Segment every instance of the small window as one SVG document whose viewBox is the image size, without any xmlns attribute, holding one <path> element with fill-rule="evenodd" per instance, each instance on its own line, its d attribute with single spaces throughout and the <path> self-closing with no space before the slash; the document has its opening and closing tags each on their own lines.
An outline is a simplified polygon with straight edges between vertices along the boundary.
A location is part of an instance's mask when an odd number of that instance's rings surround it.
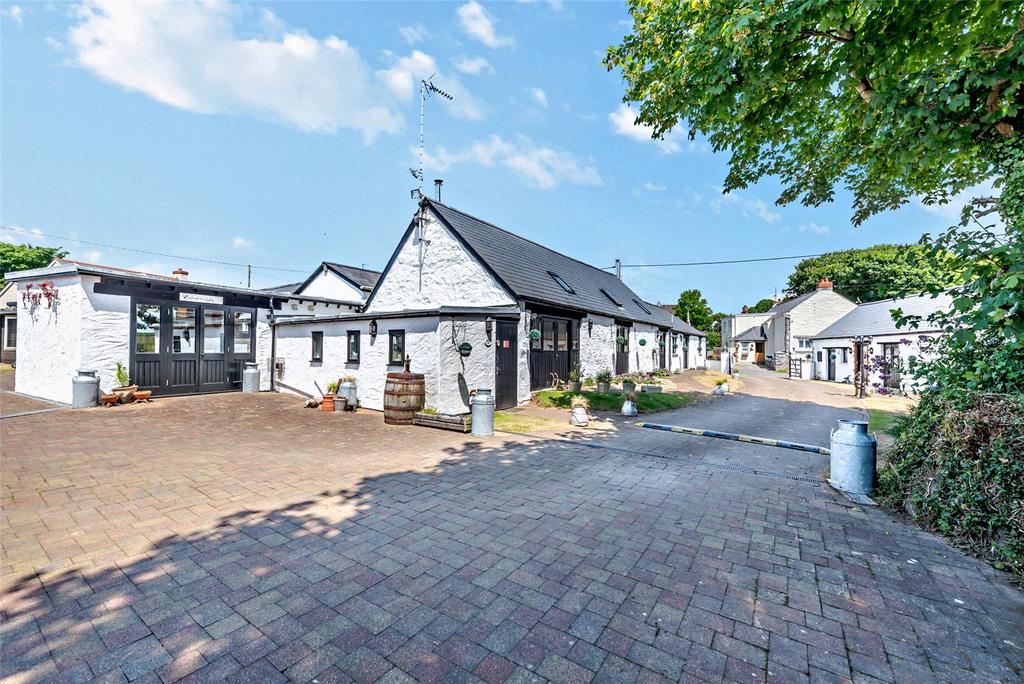
<svg viewBox="0 0 1024 684">
<path fill-rule="evenodd" d="M 16 349 L 17 331 L 17 318 L 13 316 L 5 318 L 6 324 L 4 342 L 4 348 L 11 349 Z"/>
<path fill-rule="evenodd" d="M 553 272 L 549 271 L 548 273 L 567 293 L 572 294 L 576 294 L 576 293 L 561 276 Z"/>
<path fill-rule="evenodd" d="M 233 352 L 236 354 L 249 354 L 252 350 L 252 317 L 253 315 L 251 311 L 243 312 L 237 310 L 234 314 L 233 339 Z"/>
<path fill-rule="evenodd" d="M 137 303 L 135 310 L 135 322 L 136 326 L 135 339 L 135 353 L 158 353 L 160 348 L 160 324 L 161 314 L 159 305 Z M 8 336 L 10 336 L 10 326 L 14 319 L 9 319 L 8 326 Z M 8 349 L 13 345 L 8 344 Z"/>
<path fill-rule="evenodd" d="M 823 358 L 823 353 L 819 349 L 816 356 L 817 362 L 822 362 Z"/>
<path fill-rule="evenodd" d="M 640 301 L 636 299 L 633 299 L 634 303 L 642 309 L 645 313 L 650 314 L 652 314 L 650 310 L 645 304 Z"/>
<path fill-rule="evenodd" d="M 621 308 L 622 304 L 617 300 L 605 289 L 601 288 L 600 290 L 602 294 L 604 294 L 612 303 Z"/>
<path fill-rule="evenodd" d="M 405 357 L 405 330 L 391 330 L 389 333 L 389 355 L 388 359 L 389 365 L 400 365 L 404 363 Z"/>
<path fill-rule="evenodd" d="M 360 331 L 347 331 L 347 362 L 350 363 L 355 364 L 359 363 L 360 347 Z"/>
<path fill-rule="evenodd" d="M 311 361 L 314 362 L 323 362 L 323 331 L 315 331 L 311 333 L 312 348 Z"/>
</svg>

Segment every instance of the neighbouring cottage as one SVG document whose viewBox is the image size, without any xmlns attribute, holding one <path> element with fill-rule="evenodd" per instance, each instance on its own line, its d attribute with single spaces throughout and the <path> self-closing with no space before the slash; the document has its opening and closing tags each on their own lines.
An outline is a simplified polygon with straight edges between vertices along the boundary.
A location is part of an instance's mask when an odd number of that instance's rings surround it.
<svg viewBox="0 0 1024 684">
<path fill-rule="evenodd" d="M 764 363 L 771 368 L 788 371 L 792 377 L 809 379 L 812 350 L 811 338 L 858 306 L 833 290 L 832 282 L 824 278 L 814 291 L 777 303 L 766 313 L 744 313 L 722 318 L 722 345 L 726 353 L 730 354 L 733 362 L 744 363 Z"/>
<path fill-rule="evenodd" d="M 360 312 L 276 321 L 275 388 L 314 396 L 341 375 L 356 375 L 361 405 L 381 409 L 386 372 L 400 369 L 405 358 L 411 357 L 411 369 L 426 376 L 427 406 L 443 413 L 462 413 L 468 410 L 471 389 L 493 388 L 499 409 L 529 400 L 530 391 L 550 386 L 553 376 L 565 380 L 576 365 L 585 376 L 607 370 L 616 373 L 704 367 L 706 350 L 705 335 L 656 306 L 646 302 L 612 274 L 559 253 L 437 201 L 424 199 Z"/>
<path fill-rule="evenodd" d="M 18 352 L 14 389 L 20 393 L 66 403 L 71 401 L 72 379 L 79 369 L 97 370 L 103 391 L 117 385 L 115 372 L 118 362 L 127 367 L 132 383 L 153 391 L 155 396 L 238 390 L 241 386 L 241 374 L 245 363 L 256 361 L 262 368 L 262 389 L 271 389 L 273 349 L 271 322 L 292 315 L 323 315 L 339 311 L 356 312 L 362 301 L 349 301 L 188 281 L 188 273 L 181 268 L 167 276 L 58 258 L 47 267 L 4 274 L 16 291 L 12 297 L 16 311 L 15 323 L 4 322 L 5 332 L 16 329 Z"/>
<path fill-rule="evenodd" d="M 952 297 L 943 294 L 936 297 L 921 295 L 862 304 L 812 337 L 815 379 L 853 383 L 860 370 L 866 370 L 866 387 L 878 391 L 914 392 L 917 387 L 917 380 L 906 371 L 911 358 L 928 356 L 928 341 L 942 334 L 941 330 L 925 319 L 934 312 L 952 310 Z M 917 328 L 897 328 L 891 312 L 898 309 L 907 315 L 919 316 L 923 319 Z"/>
<path fill-rule="evenodd" d="M 0 363 L 9 364 L 16 364 L 17 333 L 17 288 L 14 282 L 7 282 L 0 290 Z"/>
</svg>

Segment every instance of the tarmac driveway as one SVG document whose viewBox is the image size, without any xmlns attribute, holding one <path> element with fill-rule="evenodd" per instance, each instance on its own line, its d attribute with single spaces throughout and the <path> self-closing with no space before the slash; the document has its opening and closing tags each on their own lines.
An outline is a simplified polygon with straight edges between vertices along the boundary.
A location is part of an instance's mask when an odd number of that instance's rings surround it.
<svg viewBox="0 0 1024 684">
<path fill-rule="evenodd" d="M 281 396 L 224 395 L 162 402 L 134 409 L 59 412 L 4 420 L 2 450 L 4 591 L 0 676 L 7 680 L 114 681 L 557 681 L 1015 681 L 1024 675 L 1024 597 L 998 572 L 876 509 L 858 507 L 815 481 L 824 461 L 798 452 L 621 427 L 615 435 L 568 439 L 494 438 L 482 440 L 414 428 L 385 428 L 377 415 L 323 416 Z M 682 410 L 667 418 L 713 428 L 764 434 L 822 444 L 838 412 L 791 401 L 738 396 Z"/>
</svg>

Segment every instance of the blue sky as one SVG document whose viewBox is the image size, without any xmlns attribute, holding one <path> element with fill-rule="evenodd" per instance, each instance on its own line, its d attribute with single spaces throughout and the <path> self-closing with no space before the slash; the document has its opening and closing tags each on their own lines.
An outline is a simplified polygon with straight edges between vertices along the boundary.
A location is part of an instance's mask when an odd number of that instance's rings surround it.
<svg viewBox="0 0 1024 684">
<path fill-rule="evenodd" d="M 443 201 L 594 265 L 714 260 L 811 253 L 890 242 L 909 242 L 947 226 L 955 210 L 912 205 L 852 228 L 849 196 L 840 191 L 834 204 L 817 208 L 773 206 L 779 187 L 774 181 L 723 196 L 720 190 L 727 160 L 700 140 L 690 142 L 681 128 L 664 141 L 652 141 L 622 102 L 622 79 L 600 65 L 605 50 L 629 30 L 625 3 L 299 3 L 228 5 L 215 2 L 117 3 L 105 0 L 80 4 L 3 3 L 0 120 L 0 219 L 4 226 L 142 250 L 256 265 L 253 285 L 263 287 L 300 279 L 308 272 L 324 259 L 382 269 L 416 207 L 409 197 L 418 131 L 417 80 L 429 76 L 456 96 L 451 103 L 435 98 L 427 103 L 427 178 L 444 177 Z M 674 301 L 682 289 L 699 287 L 716 310 L 731 311 L 781 290 L 794 261 L 728 266 L 624 270 L 625 280 L 650 301 Z M 184 265 L 197 280 L 244 285 L 245 270 L 4 231 L 0 239 L 64 245 L 78 258 L 163 273 Z"/>
</svg>

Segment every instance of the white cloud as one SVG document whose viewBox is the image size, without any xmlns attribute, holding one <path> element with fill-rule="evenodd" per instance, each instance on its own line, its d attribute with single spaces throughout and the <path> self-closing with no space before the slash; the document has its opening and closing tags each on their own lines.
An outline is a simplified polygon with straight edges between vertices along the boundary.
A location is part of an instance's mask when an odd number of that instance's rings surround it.
<svg viewBox="0 0 1024 684">
<path fill-rule="evenodd" d="M 88 250 L 81 253 L 72 252 L 71 257 L 77 259 L 90 263 L 99 264 L 103 256 L 102 252 L 98 250 Z"/>
<path fill-rule="evenodd" d="M 924 211 L 940 218 L 943 222 L 945 227 L 952 225 L 959 224 L 963 209 L 973 198 L 998 196 L 1000 192 L 995 189 L 992 181 L 987 181 L 980 184 L 970 187 L 951 197 L 949 202 L 945 204 L 925 204 L 923 198 L 917 197 L 916 204 Z M 991 222 L 998 227 L 1003 225 L 997 214 L 993 213 L 985 217 L 982 222 L 986 224 Z"/>
<path fill-rule="evenodd" d="M 255 35 L 240 24 L 253 13 L 248 7 L 214 0 L 203 2 L 163 0 L 143 3 L 130 3 L 113 0 L 88 0 L 76 8 L 77 23 L 69 30 L 69 41 L 76 63 L 105 79 L 169 105 L 197 113 L 246 113 L 291 124 L 305 131 L 332 133 L 342 130 L 358 131 L 368 143 L 381 134 L 396 134 L 404 123 L 394 98 L 353 46 L 335 35 L 318 40 L 302 30 L 287 29 L 270 11 L 261 12 L 258 24 L 267 35 Z"/>
<path fill-rule="evenodd" d="M 596 167 L 579 162 L 571 152 L 536 146 L 527 138 L 520 136 L 515 143 L 507 142 L 497 135 L 491 135 L 488 139 L 474 142 L 462 151 L 452 152 L 440 146 L 436 153 L 425 155 L 425 167 L 442 172 L 457 164 L 473 163 L 486 167 L 503 166 L 513 171 L 541 189 L 552 189 L 563 183 L 586 186 L 598 186 L 604 184 Z"/>
<path fill-rule="evenodd" d="M 709 203 L 711 208 L 717 215 L 725 204 L 739 208 L 741 215 L 745 218 L 757 217 L 766 222 L 772 224 L 778 223 L 782 218 L 779 214 L 771 210 L 772 206 L 760 199 L 744 197 L 735 192 L 723 193 L 718 189 L 720 196 Z"/>
<path fill-rule="evenodd" d="M 655 144 L 663 154 L 675 154 L 681 152 L 685 146 L 688 151 L 695 152 L 705 152 L 707 146 L 687 140 L 685 132 L 678 126 L 661 139 L 652 138 L 653 129 L 650 125 L 636 123 L 637 112 L 626 104 L 622 104 L 607 116 L 615 133 L 632 139 L 639 142 Z"/>
<path fill-rule="evenodd" d="M 552 10 L 557 11 L 562 11 L 564 8 L 564 2 L 561 0 L 545 0 L 545 4 L 547 4 Z M 537 0 L 515 0 L 521 4 L 533 4 L 537 2 Z"/>
<path fill-rule="evenodd" d="M 64 50 L 64 46 L 61 42 L 50 36 L 45 36 L 44 41 L 48 47 L 57 52 L 60 52 Z"/>
<path fill-rule="evenodd" d="M 664 192 L 666 189 L 666 185 L 656 184 L 651 181 L 646 181 L 643 185 L 644 189 L 650 192 Z"/>
<path fill-rule="evenodd" d="M 427 29 L 421 23 L 417 23 L 413 25 L 400 27 L 399 32 L 401 36 L 408 44 L 413 45 L 422 41 L 427 37 L 428 33 Z"/>
<path fill-rule="evenodd" d="M 242 249 L 250 248 L 254 245 L 254 241 L 239 236 L 232 239 L 232 247 Z"/>
<path fill-rule="evenodd" d="M 534 87 L 529 89 L 530 96 L 536 103 L 545 108 L 548 108 L 548 102 L 546 94 L 543 89 Z"/>
<path fill-rule="evenodd" d="M 5 16 L 9 17 L 19 25 L 23 25 L 24 9 L 18 5 L 10 5 L 5 9 L 0 9 L 0 16 Z"/>
<path fill-rule="evenodd" d="M 822 225 L 812 222 L 801 225 L 797 228 L 798 232 L 807 233 L 811 233 L 819 235 L 827 235 L 831 233 L 830 227 L 826 225 Z"/>
<path fill-rule="evenodd" d="M 515 45 L 515 40 L 507 36 L 501 36 L 497 33 L 494 20 L 476 0 L 471 0 L 467 4 L 460 6 L 457 10 L 458 17 L 466 33 L 490 48 L 511 47 Z"/>
<path fill-rule="evenodd" d="M 440 97 L 436 98 L 449 113 L 457 118 L 473 121 L 483 119 L 485 114 L 485 106 L 467 90 L 456 77 L 444 73 L 439 70 L 436 60 L 431 56 L 419 50 L 415 50 L 408 56 L 399 58 L 388 52 L 384 55 L 394 61 L 390 68 L 378 71 L 377 75 L 386 84 L 392 95 L 407 103 L 412 101 L 420 80 L 431 78 L 435 84 L 453 96 L 452 100 Z"/>
<path fill-rule="evenodd" d="M 484 57 L 469 57 L 463 56 L 453 60 L 453 64 L 458 71 L 472 75 L 478 75 L 484 72 L 494 73 L 494 69 L 490 63 Z"/>
</svg>

